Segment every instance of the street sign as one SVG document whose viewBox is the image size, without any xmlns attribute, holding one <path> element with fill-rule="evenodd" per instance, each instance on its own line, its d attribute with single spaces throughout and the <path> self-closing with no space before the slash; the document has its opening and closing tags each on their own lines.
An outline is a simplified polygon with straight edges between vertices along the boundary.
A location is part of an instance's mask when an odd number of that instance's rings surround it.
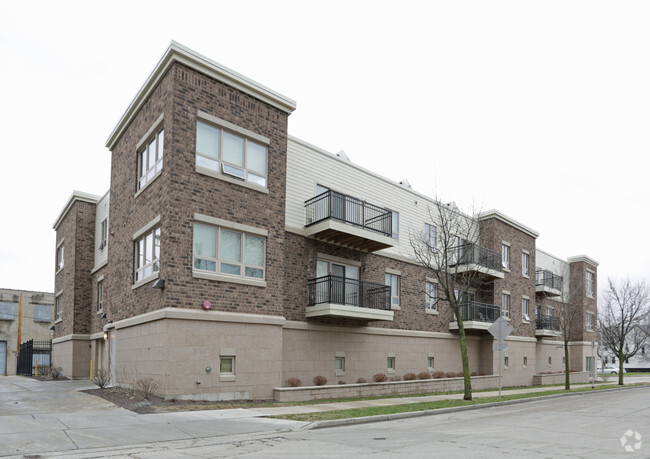
<svg viewBox="0 0 650 459">
<path fill-rule="evenodd" d="M 487 330 L 500 342 L 510 335 L 514 328 L 511 323 L 502 316 L 500 316 Z"/>
<path fill-rule="evenodd" d="M 508 348 L 508 343 L 506 342 L 494 342 L 493 345 L 493 351 L 506 351 Z"/>
</svg>

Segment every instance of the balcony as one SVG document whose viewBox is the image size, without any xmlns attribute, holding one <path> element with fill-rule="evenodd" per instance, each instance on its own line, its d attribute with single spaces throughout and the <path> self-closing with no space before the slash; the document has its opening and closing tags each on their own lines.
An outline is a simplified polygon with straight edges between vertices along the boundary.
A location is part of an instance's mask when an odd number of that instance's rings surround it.
<svg viewBox="0 0 650 459">
<path fill-rule="evenodd" d="M 396 240 L 392 238 L 392 215 L 391 211 L 350 196 L 329 190 L 310 199 L 305 202 L 306 215 L 305 230 L 307 236 L 330 243 L 352 248 L 356 250 L 371 252 L 391 247 L 396 245 Z"/>
<path fill-rule="evenodd" d="M 393 313 L 390 306 L 390 287 L 382 284 L 378 284 L 337 276 L 328 275 L 314 279 L 308 280 L 309 303 L 306 309 L 306 318 L 327 317 L 350 318 L 370 321 L 377 320 L 393 320 Z"/>
<path fill-rule="evenodd" d="M 560 327 L 560 322 L 558 317 L 543 315 L 536 315 L 536 336 L 542 336 L 554 337 L 561 336 Z"/>
<path fill-rule="evenodd" d="M 503 279 L 504 275 L 502 271 L 502 261 L 501 254 L 476 244 L 466 243 L 450 249 L 450 253 L 448 258 L 450 267 L 455 267 L 455 273 L 477 273 L 489 279 Z"/>
<path fill-rule="evenodd" d="M 548 270 L 538 269 L 536 271 L 536 293 L 543 296 L 561 296 L 562 283 L 563 279 L 562 276 L 557 275 Z"/>
<path fill-rule="evenodd" d="M 500 307 L 493 305 L 471 301 L 461 305 L 460 308 L 461 318 L 462 318 L 465 330 L 487 330 L 500 315 L 501 313 Z M 458 323 L 456 319 L 450 323 L 449 330 L 458 330 Z"/>
</svg>

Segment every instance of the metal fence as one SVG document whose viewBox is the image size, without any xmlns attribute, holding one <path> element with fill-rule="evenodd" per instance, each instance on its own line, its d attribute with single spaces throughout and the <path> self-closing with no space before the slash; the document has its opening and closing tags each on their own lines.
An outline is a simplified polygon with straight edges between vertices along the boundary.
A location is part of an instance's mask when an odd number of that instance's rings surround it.
<svg viewBox="0 0 650 459">
<path fill-rule="evenodd" d="M 547 330 L 560 331 L 560 322 L 558 317 L 553 316 L 541 315 L 537 315 L 536 318 L 536 329 L 541 330 Z"/>
<path fill-rule="evenodd" d="M 41 373 L 41 369 L 51 369 L 52 340 L 34 340 L 32 339 L 20 345 L 20 349 L 17 372 L 18 375 L 33 376 L 36 368 L 38 368 L 38 372 Z"/>
<path fill-rule="evenodd" d="M 557 275 L 552 272 L 547 270 L 540 269 L 536 271 L 536 285 L 538 286 L 543 285 L 550 288 L 554 289 L 561 290 L 562 286 L 562 276 Z"/>
<path fill-rule="evenodd" d="M 494 322 L 498 318 L 501 313 L 500 307 L 494 305 L 476 302 L 477 301 L 472 301 L 461 304 L 460 311 L 463 322 L 464 321 Z"/>
<path fill-rule="evenodd" d="M 328 275 L 314 279 L 308 280 L 309 302 L 309 306 L 325 303 L 339 304 L 384 310 L 390 310 L 390 287 L 385 285 L 337 276 Z"/>
<path fill-rule="evenodd" d="M 451 248 L 449 256 L 450 265 L 476 264 L 493 270 L 500 271 L 502 270 L 502 259 L 501 254 L 476 244 L 467 243 Z"/>
</svg>

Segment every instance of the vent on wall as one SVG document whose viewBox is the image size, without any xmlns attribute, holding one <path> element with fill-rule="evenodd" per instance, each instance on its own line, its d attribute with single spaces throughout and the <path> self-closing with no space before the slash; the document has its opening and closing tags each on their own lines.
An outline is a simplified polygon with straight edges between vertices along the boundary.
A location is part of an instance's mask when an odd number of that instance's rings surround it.
<svg viewBox="0 0 650 459">
<path fill-rule="evenodd" d="M 351 161 L 347 154 L 342 150 L 335 155 L 346 162 L 351 162 Z"/>
<path fill-rule="evenodd" d="M 399 183 L 400 185 L 408 189 L 412 189 L 412 188 L 408 180 L 406 178 L 399 181 Z"/>
</svg>

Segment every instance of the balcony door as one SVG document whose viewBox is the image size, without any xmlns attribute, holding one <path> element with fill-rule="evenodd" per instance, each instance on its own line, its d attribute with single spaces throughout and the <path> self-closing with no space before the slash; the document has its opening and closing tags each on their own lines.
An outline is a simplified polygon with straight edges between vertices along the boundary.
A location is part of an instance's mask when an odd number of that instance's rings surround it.
<svg viewBox="0 0 650 459">
<path fill-rule="evenodd" d="M 332 276 L 329 282 L 319 282 L 316 294 L 318 302 L 323 302 L 329 294 L 329 302 L 337 304 L 359 305 L 359 267 L 321 260 L 317 260 L 317 277 Z"/>
</svg>

